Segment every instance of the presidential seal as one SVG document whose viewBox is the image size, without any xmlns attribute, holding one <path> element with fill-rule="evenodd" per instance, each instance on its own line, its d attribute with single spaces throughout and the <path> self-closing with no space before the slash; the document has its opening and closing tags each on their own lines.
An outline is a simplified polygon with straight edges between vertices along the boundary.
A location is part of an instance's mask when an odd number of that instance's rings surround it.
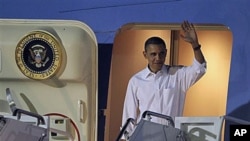
<svg viewBox="0 0 250 141">
<path fill-rule="evenodd" d="M 23 74 L 29 78 L 38 80 L 42 80 L 51 78 L 55 76 L 58 76 L 62 66 L 63 56 L 64 58 L 63 52 L 63 48 L 61 44 L 57 39 L 57 38 L 50 33 L 46 31 L 33 31 L 28 34 L 21 39 L 18 43 L 16 47 L 15 54 L 16 63 L 18 67 Z"/>
</svg>

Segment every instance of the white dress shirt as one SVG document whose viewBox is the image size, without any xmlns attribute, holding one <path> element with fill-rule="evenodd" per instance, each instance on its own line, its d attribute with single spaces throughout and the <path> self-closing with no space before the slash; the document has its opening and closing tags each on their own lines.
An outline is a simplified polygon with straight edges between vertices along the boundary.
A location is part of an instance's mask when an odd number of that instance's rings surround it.
<svg viewBox="0 0 250 141">
<path fill-rule="evenodd" d="M 138 122 L 141 118 L 144 111 L 151 111 L 162 114 L 170 116 L 173 118 L 177 116 L 181 116 L 183 112 L 184 103 L 185 101 L 185 97 L 187 90 L 205 74 L 206 70 L 206 63 L 200 64 L 195 58 L 191 66 L 172 66 L 164 65 L 161 70 L 156 73 L 156 74 L 151 72 L 148 67 L 137 73 L 130 79 L 128 84 L 125 98 L 123 111 L 122 124 L 123 125 L 125 124 L 128 118 L 133 118 Z M 163 124 L 163 119 L 155 118 L 150 119 L 155 122 Z M 134 127 L 131 125 L 127 127 L 127 132 L 132 132 Z"/>
</svg>

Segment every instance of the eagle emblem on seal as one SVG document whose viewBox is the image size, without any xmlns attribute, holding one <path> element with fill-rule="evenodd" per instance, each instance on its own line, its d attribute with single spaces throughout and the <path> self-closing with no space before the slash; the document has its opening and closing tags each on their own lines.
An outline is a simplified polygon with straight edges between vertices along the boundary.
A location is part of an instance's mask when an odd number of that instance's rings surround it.
<svg viewBox="0 0 250 141">
<path fill-rule="evenodd" d="M 33 65 L 34 65 L 38 68 L 44 67 L 49 60 L 49 58 L 46 54 L 47 49 L 43 46 L 38 44 L 37 45 L 33 45 L 29 50 L 30 54 L 29 58 L 29 62 Z"/>
<path fill-rule="evenodd" d="M 42 80 L 60 76 L 64 69 L 65 63 L 67 63 L 63 61 L 66 54 L 62 44 L 54 35 L 47 31 L 39 30 L 35 31 L 32 31 L 20 39 L 20 40 L 17 44 L 15 52 L 15 57 L 16 63 L 19 69 L 23 74 L 29 78 L 37 80 Z"/>
</svg>

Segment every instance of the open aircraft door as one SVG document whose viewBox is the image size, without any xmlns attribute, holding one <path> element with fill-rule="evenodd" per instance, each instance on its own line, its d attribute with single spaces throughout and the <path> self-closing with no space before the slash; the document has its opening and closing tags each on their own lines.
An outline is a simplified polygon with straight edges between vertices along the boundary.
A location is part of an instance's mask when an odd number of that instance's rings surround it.
<svg viewBox="0 0 250 141">
<path fill-rule="evenodd" d="M 50 130 L 49 137 L 50 141 L 68 140 L 81 141 L 97 141 L 97 134 L 97 72 L 98 68 L 97 49 L 97 43 L 96 38 L 92 30 L 85 24 L 79 21 L 65 20 L 40 20 L 2 19 L 0 22 L 0 115 L 9 118 L 13 117 L 10 104 L 6 98 L 6 88 L 10 92 L 17 108 L 46 117 L 47 121 L 47 127 L 54 130 Z M 29 121 L 28 115 L 24 115 L 20 120 L 22 122 L 34 122 L 31 120 Z"/>
</svg>

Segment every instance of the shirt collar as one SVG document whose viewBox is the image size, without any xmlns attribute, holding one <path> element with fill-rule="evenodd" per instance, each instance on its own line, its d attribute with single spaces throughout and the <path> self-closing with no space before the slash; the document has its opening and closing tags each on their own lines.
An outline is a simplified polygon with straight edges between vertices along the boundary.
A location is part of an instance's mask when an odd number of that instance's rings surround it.
<svg viewBox="0 0 250 141">
<path fill-rule="evenodd" d="M 151 71 L 148 66 L 144 69 L 143 74 L 143 76 L 145 79 L 152 75 L 155 75 L 155 73 L 151 72 Z M 167 69 L 166 65 L 163 65 L 160 71 L 157 72 L 157 75 L 159 73 L 163 74 L 161 73 L 168 72 L 166 71 Z"/>
</svg>

